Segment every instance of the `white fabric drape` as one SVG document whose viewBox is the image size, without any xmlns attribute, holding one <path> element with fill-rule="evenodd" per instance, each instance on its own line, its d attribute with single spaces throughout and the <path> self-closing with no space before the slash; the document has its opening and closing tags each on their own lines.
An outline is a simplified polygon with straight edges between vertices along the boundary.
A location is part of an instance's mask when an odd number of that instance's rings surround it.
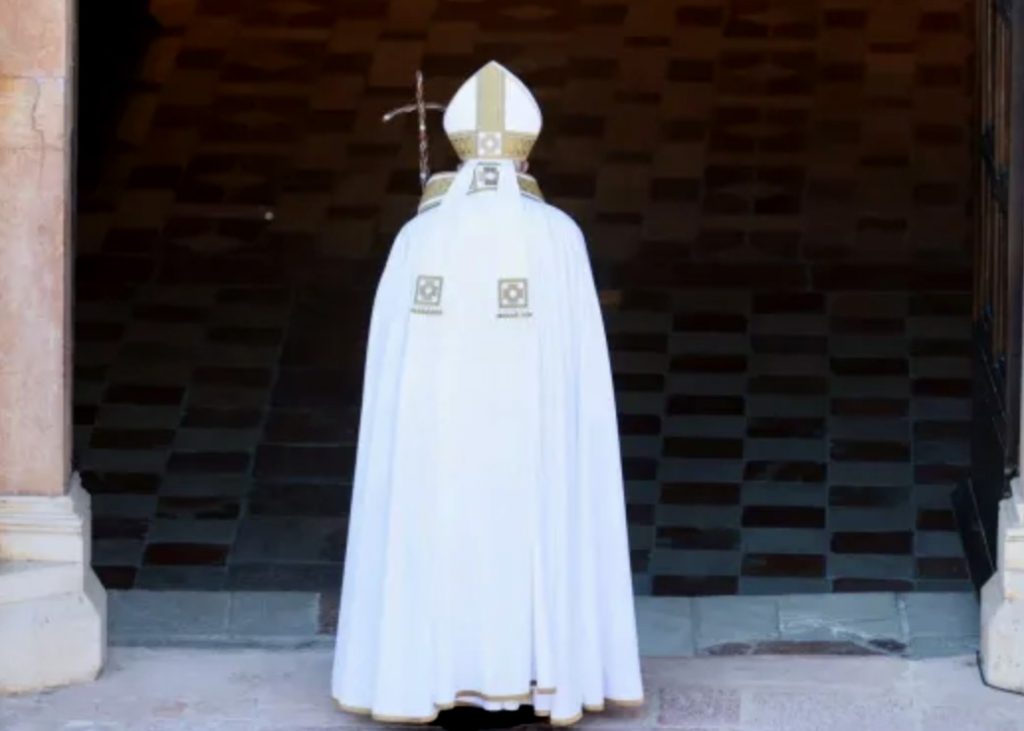
<svg viewBox="0 0 1024 731">
<path fill-rule="evenodd" d="M 583 239 L 574 222 L 553 207 L 521 197 L 512 163 L 499 163 L 496 189 L 471 192 L 477 161 L 466 162 L 440 207 L 415 218 L 398 234 L 380 282 L 372 314 L 332 692 L 341 707 L 388 721 L 430 721 L 439 709 L 463 702 L 498 710 L 530 703 L 557 723 L 573 723 L 584 709 L 598 710 L 608 699 L 633 704 L 642 698 L 613 389 L 603 324 Z M 431 314 L 414 311 L 418 276 L 444 277 L 440 302 Z M 498 282 L 506 279 L 527 280 L 527 305 L 503 309 Z"/>
</svg>

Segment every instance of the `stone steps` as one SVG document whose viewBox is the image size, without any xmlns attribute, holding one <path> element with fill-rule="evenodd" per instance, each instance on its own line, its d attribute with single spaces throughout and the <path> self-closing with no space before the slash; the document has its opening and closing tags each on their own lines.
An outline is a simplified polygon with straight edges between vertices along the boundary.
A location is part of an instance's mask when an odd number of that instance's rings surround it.
<svg viewBox="0 0 1024 731">
<path fill-rule="evenodd" d="M 970 593 L 867 593 L 832 595 L 684 597 L 636 597 L 640 651 L 646 657 L 800 654 L 833 655 L 890 655 L 908 657 L 944 656 L 976 653 L 979 630 L 977 599 Z M 337 598 L 335 593 L 255 591 L 222 592 L 129 590 L 109 593 L 110 640 L 113 645 L 281 647 L 329 646 L 333 643 Z"/>
</svg>

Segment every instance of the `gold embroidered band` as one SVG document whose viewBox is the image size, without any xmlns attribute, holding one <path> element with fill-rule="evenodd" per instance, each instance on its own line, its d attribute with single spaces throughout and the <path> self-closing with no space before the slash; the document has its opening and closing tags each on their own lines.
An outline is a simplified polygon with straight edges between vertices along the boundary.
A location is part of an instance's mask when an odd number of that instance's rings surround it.
<svg viewBox="0 0 1024 731">
<path fill-rule="evenodd" d="M 505 73 L 500 67 L 494 64 L 489 64 L 480 71 L 477 83 L 477 128 L 479 132 L 500 134 L 504 132 L 505 106 Z"/>
<path fill-rule="evenodd" d="M 450 188 L 455 177 L 453 173 L 439 173 L 428 180 L 417 211 L 422 212 L 438 204 L 443 196 Z M 536 179 L 529 175 L 520 173 L 517 177 L 521 193 L 526 196 L 539 200 L 544 200 L 540 187 Z"/>
<path fill-rule="evenodd" d="M 536 141 L 537 135 L 505 131 L 501 133 L 479 132 L 459 132 L 450 134 L 449 138 L 459 158 L 463 160 L 474 159 L 500 159 L 527 160 Z"/>
</svg>

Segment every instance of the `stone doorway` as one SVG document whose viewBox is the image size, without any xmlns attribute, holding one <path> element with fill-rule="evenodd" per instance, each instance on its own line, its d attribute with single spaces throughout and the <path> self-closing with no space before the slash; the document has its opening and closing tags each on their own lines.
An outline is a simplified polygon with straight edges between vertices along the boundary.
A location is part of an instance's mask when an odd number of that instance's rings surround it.
<svg viewBox="0 0 1024 731">
<path fill-rule="evenodd" d="M 494 56 L 515 68 L 538 93 L 547 121 L 533 164 L 548 199 L 577 216 L 588 235 L 606 311 L 620 406 L 637 593 L 665 595 L 970 589 L 949 496 L 968 466 L 972 7 L 962 0 L 919 0 L 908 5 L 827 0 L 766 6 L 736 2 L 554 2 L 502 5 L 445 1 L 369 3 L 154 0 L 138 69 L 121 97 L 117 126 L 80 191 L 76 259 L 75 464 L 93 498 L 93 564 L 108 588 L 336 590 L 339 581 L 366 323 L 373 283 L 392 236 L 417 205 L 414 140 L 411 128 L 382 126 L 379 115 L 407 98 L 414 69 L 425 69 L 430 95 L 443 100 L 472 69 Z M 434 135 L 435 167 L 452 163 L 441 135 Z M 82 114 L 100 114 L 82 98 Z"/>
<path fill-rule="evenodd" d="M 74 227 L 74 459 L 66 405 L 71 399 L 69 316 L 69 72 L 74 21 L 63 2 L 3 5 L 14 20 L 0 30 L 0 211 L 0 327 L 8 346 L 0 363 L 0 622 L 8 653 L 0 657 L 0 691 L 34 688 L 92 677 L 102 664 L 106 602 L 90 564 L 112 590 L 117 642 L 289 641 L 329 643 L 340 568 L 366 315 L 377 268 L 394 232 L 416 206 L 415 157 L 410 131 L 380 126 L 379 113 L 406 98 L 412 70 L 426 68 L 434 97 L 444 98 L 468 71 L 492 56 L 506 59 L 539 92 L 549 125 L 534 164 L 549 199 L 573 213 L 587 230 L 606 313 L 619 393 L 641 637 L 650 654 L 794 651 L 915 654 L 920 646 L 972 652 L 979 626 L 948 500 L 967 468 L 972 31 L 967 3 L 927 0 L 899 9 L 837 0 L 764 7 L 737 2 L 622 3 L 581 0 L 488 7 L 476 2 L 380 3 L 266 2 L 254 7 L 229 0 L 139 0 L 138 63 L 104 110 L 112 136 L 87 138 Z M 1013 603 L 987 592 L 989 664 L 1005 659 Z M 1016 678 L 995 668 L 993 683 L 1015 688 Z"/>
</svg>

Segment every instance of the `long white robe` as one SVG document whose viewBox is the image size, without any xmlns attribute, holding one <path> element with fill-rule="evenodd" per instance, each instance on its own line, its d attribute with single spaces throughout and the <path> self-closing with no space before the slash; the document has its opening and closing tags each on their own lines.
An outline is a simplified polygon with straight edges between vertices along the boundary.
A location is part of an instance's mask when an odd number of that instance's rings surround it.
<svg viewBox="0 0 1024 731">
<path fill-rule="evenodd" d="M 513 195 L 521 207 L 509 212 L 508 196 L 486 191 L 466 196 L 453 219 L 442 207 L 417 215 L 397 236 L 380 281 L 372 314 L 332 690 L 339 707 L 385 721 L 428 722 L 443 708 L 469 703 L 493 710 L 528 704 L 562 725 L 610 702 L 641 703 L 642 698 L 615 405 L 605 333 L 583 235 L 571 218 L 541 201 L 520 197 L 517 186 Z M 528 281 L 528 305 L 501 310 L 498 281 L 511 274 Z M 429 307 L 417 306 L 416 294 L 423 277 L 442 277 L 440 291 L 428 288 Z M 501 166 L 507 180 L 516 180 L 510 165 Z M 464 182 L 447 194 L 465 196 Z"/>
</svg>

